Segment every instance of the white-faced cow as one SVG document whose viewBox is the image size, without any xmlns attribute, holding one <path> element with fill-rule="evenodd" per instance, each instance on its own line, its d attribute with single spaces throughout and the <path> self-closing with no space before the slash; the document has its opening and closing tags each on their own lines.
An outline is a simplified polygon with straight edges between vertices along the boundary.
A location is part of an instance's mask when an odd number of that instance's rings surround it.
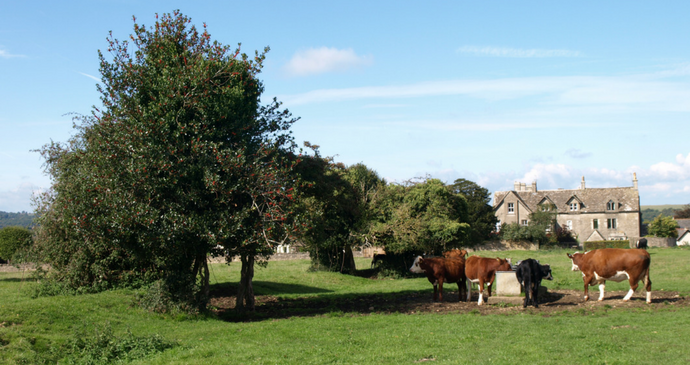
<svg viewBox="0 0 690 365">
<path fill-rule="evenodd" d="M 459 292 L 459 302 L 463 297 L 463 290 L 465 287 L 465 262 L 464 258 L 444 258 L 442 257 L 424 258 L 417 256 L 409 270 L 414 273 L 424 273 L 434 288 L 433 301 L 443 301 L 443 283 L 457 283 Z"/>
<path fill-rule="evenodd" d="M 530 304 L 531 304 L 536 308 L 538 308 L 538 294 L 542 279 L 553 280 L 551 273 L 551 269 L 549 265 L 541 265 L 537 260 L 531 259 L 526 259 L 518 263 L 516 270 L 516 276 L 518 281 L 524 289 L 525 297 L 523 304 L 523 308 Z"/>
<path fill-rule="evenodd" d="M 467 299 L 469 302 L 471 295 L 470 282 L 478 284 L 479 294 L 478 305 L 482 305 L 484 302 L 483 294 L 484 290 L 484 284 L 487 283 L 488 290 L 488 294 L 487 298 L 491 296 L 491 288 L 495 278 L 496 271 L 511 271 L 512 269 L 510 264 L 506 259 L 471 256 L 465 261 L 465 275 L 468 281 L 467 286 Z"/>
<path fill-rule="evenodd" d="M 640 249 L 624 249 L 606 248 L 604 249 L 597 249 L 583 253 L 566 254 L 572 261 L 572 271 L 582 271 L 584 283 L 584 297 L 585 301 L 589 299 L 588 290 L 589 285 L 599 284 L 600 294 L 598 301 L 603 301 L 606 280 L 612 280 L 618 282 L 628 279 L 630 286 L 630 290 L 622 300 L 628 301 L 632 296 L 637 287 L 640 280 L 644 280 L 646 292 L 646 302 L 651 304 L 651 281 L 649 276 L 650 260 L 650 255 L 646 250 Z"/>
</svg>

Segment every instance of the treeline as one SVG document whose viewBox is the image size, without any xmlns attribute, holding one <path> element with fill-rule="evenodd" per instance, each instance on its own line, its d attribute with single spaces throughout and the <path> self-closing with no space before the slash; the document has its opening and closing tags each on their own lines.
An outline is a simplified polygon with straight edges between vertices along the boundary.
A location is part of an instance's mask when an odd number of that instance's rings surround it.
<svg viewBox="0 0 690 365">
<path fill-rule="evenodd" d="M 690 218 L 690 203 L 678 209 L 678 208 L 669 207 L 662 209 L 643 208 L 641 211 L 643 224 L 649 224 L 656 218 L 660 216 L 663 217 L 670 217 L 678 219 Z"/>
<path fill-rule="evenodd" d="M 33 225 L 34 214 L 29 213 L 25 212 L 16 213 L 0 211 L 0 229 L 6 227 L 14 226 L 18 226 L 28 228 Z"/>
</svg>

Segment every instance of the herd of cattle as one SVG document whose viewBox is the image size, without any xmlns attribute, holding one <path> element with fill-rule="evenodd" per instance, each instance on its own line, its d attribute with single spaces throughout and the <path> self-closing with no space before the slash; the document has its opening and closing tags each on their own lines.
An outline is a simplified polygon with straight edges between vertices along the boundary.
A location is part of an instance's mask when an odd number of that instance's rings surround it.
<svg viewBox="0 0 690 365">
<path fill-rule="evenodd" d="M 538 290 L 543 279 L 553 280 L 550 266 L 540 264 L 537 260 L 531 259 L 522 260 L 514 266 L 506 259 L 471 256 L 466 258 L 468 251 L 455 249 L 444 253 L 442 257 L 416 257 L 409 270 L 413 273 L 425 274 L 434 287 L 433 301 L 443 301 L 443 283 L 457 283 L 459 292 L 459 300 L 469 301 L 471 297 L 471 283 L 477 283 L 479 291 L 478 305 L 482 305 L 487 300 L 483 297 L 485 284 L 488 290 L 487 298 L 491 296 L 491 288 L 498 271 L 514 271 L 517 279 L 525 293 L 523 308 L 530 304 L 538 308 Z M 630 286 L 630 290 L 623 300 L 628 301 L 638 286 L 639 281 L 643 281 L 645 285 L 647 303 L 651 303 L 651 281 L 649 277 L 650 255 L 645 249 L 611 249 L 597 249 L 583 253 L 566 254 L 572 260 L 572 271 L 582 271 L 584 283 L 584 301 L 589 299 L 588 286 L 598 284 L 600 292 L 599 301 L 603 301 L 606 279 L 618 282 L 628 279 Z M 372 265 L 378 260 L 375 256 Z"/>
</svg>

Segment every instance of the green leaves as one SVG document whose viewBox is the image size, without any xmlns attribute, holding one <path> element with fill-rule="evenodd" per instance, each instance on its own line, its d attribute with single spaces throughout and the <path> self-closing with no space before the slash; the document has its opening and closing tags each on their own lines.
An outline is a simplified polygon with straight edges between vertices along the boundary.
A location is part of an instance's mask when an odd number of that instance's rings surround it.
<svg viewBox="0 0 690 365">
<path fill-rule="evenodd" d="M 108 57 L 99 52 L 103 84 L 99 85 L 103 107 L 94 109 L 91 115 L 77 117 L 77 133 L 66 145 L 52 144 L 42 149 L 48 172 L 54 180 L 51 192 L 39 199 L 38 209 L 41 214 L 41 246 L 44 257 L 57 271 L 57 277 L 75 287 L 88 286 L 108 287 L 126 284 L 145 277 L 147 281 L 162 279 L 169 291 L 201 290 L 209 283 L 203 273 L 207 255 L 214 250 L 229 255 L 271 255 L 271 241 L 284 239 L 288 226 L 293 181 L 290 176 L 293 142 L 288 130 L 296 120 L 276 100 L 265 106 L 258 104 L 264 87 L 258 77 L 265 55 L 257 53 L 253 61 L 236 50 L 213 41 L 206 30 L 199 32 L 189 18 L 177 12 L 163 14 L 152 27 L 135 24 L 131 42 L 108 37 Z M 179 298 L 191 296 L 181 292 Z"/>
</svg>

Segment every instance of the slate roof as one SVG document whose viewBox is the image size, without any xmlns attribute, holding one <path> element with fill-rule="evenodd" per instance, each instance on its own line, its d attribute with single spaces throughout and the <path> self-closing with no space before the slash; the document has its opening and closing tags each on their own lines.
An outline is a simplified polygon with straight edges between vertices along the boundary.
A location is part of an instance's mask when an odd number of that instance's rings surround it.
<svg viewBox="0 0 690 365">
<path fill-rule="evenodd" d="M 581 212 L 606 212 L 607 204 L 610 200 L 617 204 L 616 212 L 629 212 L 640 211 L 639 195 L 638 190 L 632 187 L 622 187 L 620 188 L 593 188 L 566 190 L 565 189 L 553 190 L 543 190 L 535 192 L 527 191 L 514 191 L 496 192 L 494 196 L 494 207 L 498 207 L 508 194 L 512 193 L 517 195 L 531 211 L 537 210 L 539 204 L 548 199 L 556 205 L 558 213 L 565 213 L 570 211 L 569 203 L 574 199 L 578 201 L 581 205 L 578 210 Z"/>
<path fill-rule="evenodd" d="M 690 218 L 683 218 L 681 219 L 675 219 L 680 229 L 690 229 Z"/>
</svg>

